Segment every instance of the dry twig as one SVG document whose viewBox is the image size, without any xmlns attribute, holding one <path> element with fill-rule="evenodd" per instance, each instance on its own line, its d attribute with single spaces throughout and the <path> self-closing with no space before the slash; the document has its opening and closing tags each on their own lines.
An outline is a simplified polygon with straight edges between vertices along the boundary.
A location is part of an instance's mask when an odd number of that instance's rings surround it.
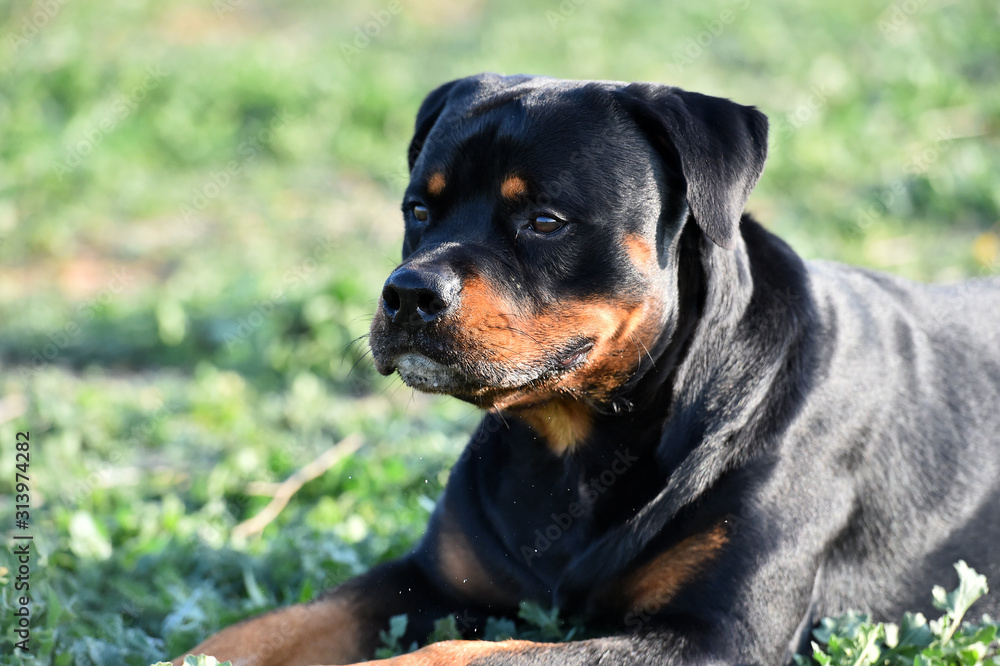
<svg viewBox="0 0 1000 666">
<path fill-rule="evenodd" d="M 232 532 L 234 539 L 245 539 L 260 532 L 279 515 L 294 494 L 306 483 L 318 477 L 342 459 L 358 450 L 364 442 L 359 434 L 352 434 L 328 449 L 315 459 L 295 472 L 278 486 L 271 501 L 259 513 L 237 525 Z"/>
</svg>

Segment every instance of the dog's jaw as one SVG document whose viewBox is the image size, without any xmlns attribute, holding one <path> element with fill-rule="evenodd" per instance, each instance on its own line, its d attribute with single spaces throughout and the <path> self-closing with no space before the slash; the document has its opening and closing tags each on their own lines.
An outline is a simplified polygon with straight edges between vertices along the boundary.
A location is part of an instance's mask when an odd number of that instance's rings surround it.
<svg viewBox="0 0 1000 666">
<path fill-rule="evenodd" d="M 467 378 L 459 369 L 442 364 L 418 353 L 410 352 L 401 355 L 392 363 L 395 367 L 404 383 L 412 388 L 429 393 L 442 393 L 449 394 L 468 384 Z"/>
</svg>

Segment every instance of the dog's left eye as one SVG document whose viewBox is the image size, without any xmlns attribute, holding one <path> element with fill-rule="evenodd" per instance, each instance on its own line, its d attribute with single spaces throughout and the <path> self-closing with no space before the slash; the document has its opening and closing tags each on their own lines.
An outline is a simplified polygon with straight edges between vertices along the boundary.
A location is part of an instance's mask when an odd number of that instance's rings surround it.
<svg viewBox="0 0 1000 666">
<path fill-rule="evenodd" d="M 538 215 L 531 219 L 526 227 L 531 230 L 542 235 L 554 233 L 563 227 L 565 223 L 553 217 L 545 215 Z"/>
<path fill-rule="evenodd" d="M 429 218 L 429 212 L 426 206 L 419 204 L 414 204 L 411 209 L 415 219 L 419 222 L 426 222 Z"/>
</svg>

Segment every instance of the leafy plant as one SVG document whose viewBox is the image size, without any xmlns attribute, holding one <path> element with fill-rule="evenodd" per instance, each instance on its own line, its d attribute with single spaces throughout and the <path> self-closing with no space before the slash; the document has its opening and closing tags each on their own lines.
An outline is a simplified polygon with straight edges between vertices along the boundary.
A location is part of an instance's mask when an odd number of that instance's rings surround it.
<svg viewBox="0 0 1000 666">
<path fill-rule="evenodd" d="M 188 655 L 184 661 L 184 666 L 232 666 L 232 662 L 228 661 L 224 662 L 219 662 L 215 657 L 204 655 Z M 157 662 L 156 664 L 152 664 L 151 666 L 172 666 L 167 662 Z"/>
<path fill-rule="evenodd" d="M 380 630 L 380 639 L 383 645 L 377 649 L 375 655 L 377 659 L 385 659 L 405 653 L 414 651 L 418 647 L 416 643 L 411 644 L 407 650 L 401 645 L 401 641 L 406 632 L 408 624 L 408 617 L 405 613 L 390 618 L 389 627 L 388 631 Z"/>
<path fill-rule="evenodd" d="M 463 638 L 462 634 L 458 627 L 456 619 L 454 615 L 449 615 L 434 622 L 434 628 L 428 637 L 427 643 L 439 642 L 449 640 L 455 640 Z"/>
<path fill-rule="evenodd" d="M 892 623 L 873 623 L 868 615 L 851 611 L 834 618 L 824 618 L 813 634 L 817 642 L 812 642 L 813 658 L 796 656 L 797 666 L 811 666 L 817 663 L 823 666 L 1000 666 L 997 637 L 1000 625 L 985 615 L 979 623 L 961 623 L 973 603 L 988 592 L 987 580 L 961 560 L 954 565 L 959 577 L 959 586 L 948 594 L 940 585 L 933 588 L 934 607 L 946 612 L 940 619 L 929 621 L 921 614 L 906 613 L 899 625 Z"/>
<path fill-rule="evenodd" d="M 514 639 L 554 642 L 567 642 L 583 636 L 583 625 L 579 620 L 562 620 L 558 607 L 547 609 L 533 601 L 521 601 L 517 617 L 520 622 L 506 618 L 488 617 L 480 639 L 488 641 L 498 641 Z M 416 650 L 419 646 L 414 642 L 406 649 L 401 642 L 408 624 L 408 618 L 406 614 L 391 617 L 388 631 L 380 631 L 381 646 L 376 650 L 376 657 L 382 659 L 391 657 Z M 426 639 L 425 644 L 464 638 L 454 615 L 449 615 L 435 621 L 433 629 Z"/>
<path fill-rule="evenodd" d="M 573 640 L 581 630 L 581 626 L 574 622 L 568 623 L 559 617 L 560 612 L 558 608 L 546 609 L 536 603 L 528 601 L 522 601 L 519 608 L 518 617 L 528 625 L 518 632 L 517 638 L 550 642 L 564 642 Z"/>
</svg>

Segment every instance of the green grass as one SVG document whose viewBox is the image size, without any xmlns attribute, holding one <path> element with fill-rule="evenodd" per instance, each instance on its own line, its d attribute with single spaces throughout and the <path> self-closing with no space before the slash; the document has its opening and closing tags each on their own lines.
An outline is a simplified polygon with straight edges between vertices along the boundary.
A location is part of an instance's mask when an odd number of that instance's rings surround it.
<svg viewBox="0 0 1000 666">
<path fill-rule="evenodd" d="M 894 14 L 891 4 L 717 2 L 690 7 L 591 0 L 579 3 L 409 3 L 349 60 L 343 49 L 385 4 L 216 2 L 0 2 L 0 503 L 0 533 L 13 537 L 15 432 L 31 432 L 32 633 L 30 654 L 14 653 L 17 568 L 8 548 L 0 556 L 0 662 L 18 664 L 145 664 L 177 652 L 212 630 L 278 604 L 304 599 L 358 571 L 406 551 L 418 535 L 477 414 L 465 404 L 419 396 L 372 371 L 363 339 L 381 283 L 398 258 L 406 144 L 420 97 L 443 80 L 483 70 L 664 82 L 757 105 L 772 118 L 771 160 L 749 208 L 806 256 L 840 259 L 936 281 L 997 272 L 1000 241 L 1000 41 L 993 2 L 917 3 L 913 14 Z M 302 489 L 259 539 L 233 540 L 232 528 L 264 507 L 269 489 L 352 432 L 363 436 L 363 448 Z"/>
</svg>

